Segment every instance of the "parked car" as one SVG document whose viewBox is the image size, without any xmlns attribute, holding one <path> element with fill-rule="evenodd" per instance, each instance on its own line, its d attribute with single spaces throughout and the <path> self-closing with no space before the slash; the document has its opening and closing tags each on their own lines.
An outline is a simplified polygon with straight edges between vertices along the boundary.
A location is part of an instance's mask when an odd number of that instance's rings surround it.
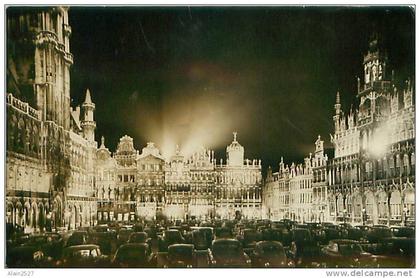
<svg viewBox="0 0 420 278">
<path fill-rule="evenodd" d="M 368 232 L 366 236 L 366 238 L 369 243 L 369 244 L 364 245 L 365 249 L 369 252 L 373 253 L 374 254 L 383 254 L 389 247 L 387 246 L 389 242 L 388 240 L 393 237 L 393 236 L 392 232 L 390 228 L 385 226 L 373 226 Z"/>
<path fill-rule="evenodd" d="M 133 230 L 131 229 L 121 229 L 118 231 L 117 238 L 117 245 L 120 246 L 127 243 L 130 237 L 130 236 L 133 232 Z"/>
<path fill-rule="evenodd" d="M 226 227 L 219 227 L 221 228 L 216 228 L 215 234 L 215 238 L 218 239 L 233 239 L 234 235 L 233 236 L 232 230 Z"/>
<path fill-rule="evenodd" d="M 257 242 L 260 241 L 260 233 L 253 229 L 244 229 L 241 233 L 238 238 L 242 244 L 242 246 L 245 252 L 248 254 L 253 250 Z"/>
<path fill-rule="evenodd" d="M 368 252 L 364 251 L 362 247 L 358 241 L 350 240 L 346 240 L 339 239 L 330 241 L 328 245 L 322 248 L 321 251 L 322 265 L 326 267 L 359 267 L 357 268 L 366 267 L 373 267 L 378 266 L 377 258 Z"/>
<path fill-rule="evenodd" d="M 37 248 L 41 250 L 45 257 L 50 257 L 54 259 L 58 259 L 61 257 L 61 253 L 63 248 L 63 243 L 62 236 L 57 233 L 53 233 L 47 232 L 49 233 L 34 235 L 30 236 L 26 242 L 25 242 L 20 246 L 32 246 Z"/>
<path fill-rule="evenodd" d="M 316 266 L 317 262 L 319 259 L 319 250 L 320 252 L 319 242 L 313 240 L 312 236 L 309 229 L 301 229 L 297 228 L 291 230 L 292 236 L 292 241 L 290 247 L 290 251 L 291 257 L 294 261 L 296 267 L 312 267 Z"/>
<path fill-rule="evenodd" d="M 185 240 L 180 231 L 175 229 L 168 229 L 170 230 L 165 230 L 162 237 L 160 237 L 159 242 L 159 249 L 161 252 L 165 252 L 167 251 L 169 246 L 173 244 L 181 244 L 185 243 Z"/>
<path fill-rule="evenodd" d="M 117 250 L 110 264 L 115 267 L 156 267 L 156 258 L 155 254 L 150 252 L 149 246 L 145 243 L 128 243 L 120 246 Z"/>
<path fill-rule="evenodd" d="M 310 222 L 306 223 L 308 229 L 310 230 L 312 238 L 317 241 L 322 241 L 325 236 L 325 234 L 323 231 L 321 223 L 313 222 Z"/>
<path fill-rule="evenodd" d="M 392 237 L 384 240 L 383 247 L 380 251 L 378 256 L 378 261 L 381 267 L 404 268 L 410 267 L 411 268 L 415 267 L 415 238 L 399 237 Z"/>
<path fill-rule="evenodd" d="M 401 237 L 414 238 L 415 236 L 415 229 L 412 227 L 406 227 L 394 226 L 390 228 L 394 237 Z"/>
<path fill-rule="evenodd" d="M 248 255 L 244 252 L 240 242 L 235 239 L 217 239 L 213 241 L 212 246 L 209 252 L 209 259 L 211 267 L 251 267 L 251 261 Z"/>
<path fill-rule="evenodd" d="M 147 243 L 147 242 L 149 238 L 147 233 L 145 232 L 134 232 L 130 234 L 128 241 L 128 243 Z"/>
<path fill-rule="evenodd" d="M 112 254 L 116 251 L 118 243 L 117 242 L 117 234 L 115 230 L 110 229 L 108 232 L 96 232 L 91 234 L 91 238 L 90 243 L 96 244 L 100 246 L 100 248 L 103 254 L 107 255 L 111 255 Z"/>
<path fill-rule="evenodd" d="M 365 225 L 357 225 L 353 227 L 361 231 L 363 236 L 361 237 L 366 238 L 367 236 L 367 235 L 372 228 L 371 226 Z"/>
<path fill-rule="evenodd" d="M 84 245 L 77 245 L 68 247 L 63 250 L 63 256 L 61 261 L 57 261 L 57 266 L 64 267 L 103 267 L 109 264 L 108 256 L 102 255 L 99 245 L 91 244 L 86 244 Z"/>
<path fill-rule="evenodd" d="M 38 246 L 33 246 L 30 245 L 26 246 L 18 246 L 7 250 L 6 257 L 6 266 L 9 268 L 30 268 L 47 267 L 51 266 L 51 263 Z"/>
<path fill-rule="evenodd" d="M 65 247 L 69 247 L 71 246 L 87 244 L 88 242 L 89 237 L 88 236 L 88 232 L 86 231 L 74 231 L 67 240 L 65 246 Z"/>
<path fill-rule="evenodd" d="M 322 244 L 326 244 L 330 241 L 335 239 L 339 239 L 342 238 L 342 234 L 340 230 L 337 226 L 333 225 L 327 225 L 329 226 L 325 226 L 322 230 L 323 236 L 321 242 Z"/>
<path fill-rule="evenodd" d="M 353 240 L 363 240 L 365 236 L 365 234 L 362 230 L 355 227 L 352 227 L 347 229 L 347 238 Z"/>
<path fill-rule="evenodd" d="M 194 245 L 190 244 L 173 244 L 168 247 L 167 262 L 167 264 L 163 267 L 176 267 L 189 268 L 196 267 L 196 258 L 194 249 Z"/>
<path fill-rule="evenodd" d="M 199 229 L 194 229 L 191 233 L 191 242 L 194 246 L 196 250 L 206 250 L 211 247 L 212 238 L 212 233 L 208 233 L 208 230 L 201 228 L 197 228 Z"/>
<path fill-rule="evenodd" d="M 283 246 L 280 242 L 276 241 L 259 241 L 255 246 L 254 250 L 250 253 L 250 257 L 252 262 L 252 267 L 290 267 L 294 266 L 294 262 L 287 257 L 285 250 Z"/>
</svg>

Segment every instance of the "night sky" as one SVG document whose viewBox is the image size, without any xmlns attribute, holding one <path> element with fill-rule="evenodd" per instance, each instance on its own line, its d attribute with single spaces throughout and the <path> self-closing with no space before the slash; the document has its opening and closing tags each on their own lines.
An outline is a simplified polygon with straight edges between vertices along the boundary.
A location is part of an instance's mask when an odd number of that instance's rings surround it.
<svg viewBox="0 0 420 278">
<path fill-rule="evenodd" d="M 319 133 L 330 147 L 329 134 L 333 132 L 332 120 L 336 91 L 340 91 L 344 110 L 348 112 L 351 104 L 356 105 L 356 76 L 362 77 L 362 60 L 372 32 L 379 33 L 388 52 L 390 66 L 395 70 L 395 78 L 401 85 L 407 77 L 414 77 L 414 12 L 408 8 L 378 7 L 364 8 L 326 7 L 130 7 L 71 7 L 69 13 L 70 23 L 72 27 L 71 52 L 75 55 L 71 75 L 71 90 L 74 106 L 82 102 L 86 88 L 90 89 L 93 100 L 96 104 L 97 140 L 103 135 L 110 150 L 114 152 L 120 137 L 126 134 L 134 138 L 136 148 L 140 150 L 149 141 L 153 141 L 168 155 L 178 143 L 187 153 L 192 148 L 202 144 L 215 150 L 218 158 L 225 158 L 225 148 L 232 140 L 232 131 L 238 131 L 238 140 L 245 148 L 245 158 L 261 158 L 265 169 L 270 164 L 276 171 L 281 155 L 287 163 L 300 161 L 312 151 Z"/>
</svg>

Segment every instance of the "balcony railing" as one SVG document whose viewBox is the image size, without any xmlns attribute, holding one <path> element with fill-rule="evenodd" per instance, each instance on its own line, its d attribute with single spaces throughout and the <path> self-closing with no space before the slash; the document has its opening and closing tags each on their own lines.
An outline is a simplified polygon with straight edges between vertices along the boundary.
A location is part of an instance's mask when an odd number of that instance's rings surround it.
<svg viewBox="0 0 420 278">
<path fill-rule="evenodd" d="M 39 111 L 33 108 L 27 103 L 20 100 L 16 98 L 11 94 L 9 93 L 7 96 L 7 104 L 10 105 L 18 110 L 23 112 L 36 119 L 39 120 Z"/>
</svg>

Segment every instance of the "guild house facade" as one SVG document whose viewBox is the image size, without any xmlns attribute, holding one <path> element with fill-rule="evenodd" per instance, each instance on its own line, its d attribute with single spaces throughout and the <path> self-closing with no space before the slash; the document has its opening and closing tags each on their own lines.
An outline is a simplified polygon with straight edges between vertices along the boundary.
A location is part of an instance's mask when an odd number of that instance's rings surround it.
<svg viewBox="0 0 420 278">
<path fill-rule="evenodd" d="M 330 138 L 334 148 L 334 156 L 330 159 L 324 154 L 323 143 L 319 137 L 316 143 L 315 155 L 308 164 L 306 159 L 304 164 L 309 166 L 312 174 L 311 191 L 312 215 L 309 220 L 346 222 L 366 224 L 406 225 L 415 220 L 415 122 L 414 91 L 412 82 L 408 79 L 402 88 L 398 88 L 394 79 L 394 72 L 389 69 L 387 57 L 377 37 L 372 37 L 368 50 L 363 59 L 364 78 L 358 80 L 356 96 L 360 106 L 355 111 L 351 109 L 346 115 L 342 109 L 339 92 L 337 92 L 333 118 L 334 131 Z M 266 217 L 277 218 L 286 217 L 303 220 L 308 219 L 305 208 L 306 200 L 303 196 L 303 203 L 297 201 L 296 196 L 304 194 L 301 187 L 291 186 L 285 187 L 279 185 L 286 179 L 290 185 L 291 175 L 289 168 L 285 173 L 281 162 L 279 172 L 272 174 L 269 170 L 264 187 L 264 212 L 271 211 Z M 290 202 L 289 211 L 282 213 L 285 201 L 282 196 L 288 193 Z M 301 210 L 297 218 L 292 215 L 290 211 L 297 202 Z"/>
<path fill-rule="evenodd" d="M 105 146 L 103 138 L 101 145 L 97 151 L 97 158 L 96 169 L 97 173 L 98 221 L 105 221 L 113 220 L 124 221 L 139 219 L 154 219 L 158 217 L 166 217 L 170 219 L 206 219 L 215 218 L 232 219 L 240 217 L 251 219 L 261 218 L 261 161 L 244 159 L 244 149 L 237 140 L 236 133 L 232 142 L 227 148 L 227 154 L 226 165 L 221 158 L 218 164 L 214 155 L 214 151 L 203 148 L 199 149 L 190 156 L 184 156 L 177 145 L 174 155 L 167 159 L 163 158 L 155 144 L 150 142 L 143 148 L 141 153 L 135 150 L 132 137 L 126 136 L 121 138 L 116 151 L 113 155 Z"/>
</svg>

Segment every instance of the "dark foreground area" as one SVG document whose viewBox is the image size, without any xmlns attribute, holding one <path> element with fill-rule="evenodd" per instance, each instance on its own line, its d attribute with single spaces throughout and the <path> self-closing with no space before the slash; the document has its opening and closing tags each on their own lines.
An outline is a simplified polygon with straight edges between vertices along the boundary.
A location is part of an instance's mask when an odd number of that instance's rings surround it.
<svg viewBox="0 0 420 278">
<path fill-rule="evenodd" d="M 18 226 L 6 226 L 6 267 L 14 268 L 89 267 L 100 268 L 104 267 L 189 268 L 230 267 L 242 268 L 249 267 L 262 268 L 266 267 L 283 268 L 334 268 L 338 267 L 345 268 L 355 267 L 360 268 L 386 268 L 415 267 L 415 227 L 390 227 L 383 225 L 365 225 L 353 226 L 348 223 L 299 223 L 286 219 L 280 221 L 260 220 L 223 220 L 201 221 L 192 220 L 187 222 L 177 221 L 144 221 L 132 223 L 115 222 L 102 224 L 92 227 L 80 227 L 76 230 L 39 233 L 35 234 L 24 234 Z"/>
</svg>

